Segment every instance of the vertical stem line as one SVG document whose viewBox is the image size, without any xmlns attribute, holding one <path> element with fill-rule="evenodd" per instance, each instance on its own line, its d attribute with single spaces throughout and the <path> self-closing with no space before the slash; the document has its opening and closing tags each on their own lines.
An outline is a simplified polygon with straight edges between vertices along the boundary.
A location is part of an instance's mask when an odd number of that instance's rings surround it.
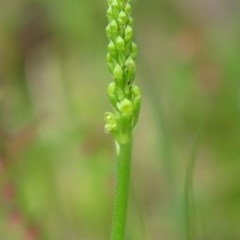
<svg viewBox="0 0 240 240">
<path fill-rule="evenodd" d="M 112 226 L 111 239 L 112 240 L 123 240 L 125 235 L 125 229 L 127 212 L 128 202 L 129 188 L 129 184 L 131 164 L 132 141 L 132 137 L 130 134 L 129 139 L 126 143 L 122 144 L 119 145 L 119 150 L 117 156 L 117 168 L 116 189 L 114 206 Z"/>
</svg>

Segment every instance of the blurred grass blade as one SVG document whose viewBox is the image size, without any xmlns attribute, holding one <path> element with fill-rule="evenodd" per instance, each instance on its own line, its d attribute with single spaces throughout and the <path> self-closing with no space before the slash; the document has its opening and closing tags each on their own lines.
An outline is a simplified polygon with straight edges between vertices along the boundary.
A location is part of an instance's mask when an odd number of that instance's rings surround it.
<svg viewBox="0 0 240 240">
<path fill-rule="evenodd" d="M 204 125 L 202 120 L 197 131 L 197 133 L 193 142 L 193 145 L 186 171 L 186 174 L 184 188 L 184 212 L 185 232 L 185 239 L 188 240 L 192 240 L 196 239 L 195 236 L 195 231 L 196 219 L 194 199 L 193 182 L 194 170 L 196 162 L 198 149 L 202 133 L 203 133 L 203 127 Z"/>
</svg>

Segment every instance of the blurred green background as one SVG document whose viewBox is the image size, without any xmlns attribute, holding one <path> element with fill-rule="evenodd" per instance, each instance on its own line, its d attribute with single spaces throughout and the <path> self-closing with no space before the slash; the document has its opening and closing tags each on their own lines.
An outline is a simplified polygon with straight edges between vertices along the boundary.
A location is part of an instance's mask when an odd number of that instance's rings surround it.
<svg viewBox="0 0 240 240">
<path fill-rule="evenodd" d="M 105 15 L 107 5 L 105 1 L 61 0 L 0 0 L 0 240 L 108 240 L 110 231 L 114 189 L 114 176 L 116 168 L 113 138 L 103 132 L 103 113 L 111 109 L 106 96 L 106 88 L 111 79 L 106 66 L 105 59 L 107 42 L 104 29 L 107 23 Z M 240 27 L 240 2 L 236 0 L 179 1 L 175 0 L 134 0 L 132 4 L 135 23 L 135 40 L 139 47 L 136 82 L 142 89 L 142 106 L 139 123 L 136 129 L 132 164 L 131 189 L 126 236 L 126 240 L 214 240 L 240 240 Z M 185 182 L 187 171 L 195 159 L 192 180 Z M 186 185 L 190 196 L 186 199 Z"/>
</svg>

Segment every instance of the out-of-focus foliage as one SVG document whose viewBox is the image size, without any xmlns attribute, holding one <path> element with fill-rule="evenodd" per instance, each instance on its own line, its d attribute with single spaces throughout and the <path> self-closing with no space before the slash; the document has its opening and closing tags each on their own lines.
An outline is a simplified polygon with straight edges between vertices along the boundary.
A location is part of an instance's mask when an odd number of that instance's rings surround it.
<svg viewBox="0 0 240 240">
<path fill-rule="evenodd" d="M 105 12 L 107 5 L 105 1 L 49 0 L 24 0 L 12 1 L 1 0 L 0 17 L 0 238 L 4 240 L 43 239 L 60 240 L 73 239 L 94 240 L 109 239 L 111 220 L 115 168 L 114 145 L 110 136 L 103 132 L 103 113 L 111 107 L 107 104 L 106 87 L 111 80 L 105 62 L 107 40 L 104 31 L 106 24 Z M 132 2 L 135 22 L 135 37 L 139 50 L 136 80 L 142 88 L 143 100 L 139 123 L 135 131 L 131 186 L 127 233 L 127 239 L 146 240 L 164 239 L 168 240 L 185 239 L 184 214 L 184 183 L 188 164 L 199 127 L 202 126 L 193 176 L 194 207 L 190 210 L 195 213 L 191 218 L 192 239 L 239 239 L 240 185 L 239 171 L 240 167 L 240 63 L 239 1 L 230 0 L 179 1 L 175 0 L 137 0 Z"/>
</svg>

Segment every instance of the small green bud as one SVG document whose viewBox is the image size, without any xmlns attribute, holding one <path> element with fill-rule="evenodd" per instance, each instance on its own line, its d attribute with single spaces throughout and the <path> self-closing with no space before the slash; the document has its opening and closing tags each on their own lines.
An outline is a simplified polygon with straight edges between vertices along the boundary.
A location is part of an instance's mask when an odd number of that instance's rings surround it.
<svg viewBox="0 0 240 240">
<path fill-rule="evenodd" d="M 130 55 L 134 60 L 136 58 L 137 52 L 137 45 L 133 42 L 132 41 L 131 48 L 131 55 Z"/>
<path fill-rule="evenodd" d="M 114 14 L 113 16 L 113 10 L 111 6 L 107 9 L 107 17 L 110 22 L 112 18 L 113 19 Z"/>
<path fill-rule="evenodd" d="M 114 65 L 111 63 L 107 62 L 108 69 L 110 73 L 112 73 L 114 68 Z"/>
<path fill-rule="evenodd" d="M 120 65 L 118 64 L 116 64 L 115 68 L 114 66 L 113 74 L 114 80 L 119 81 L 121 81 L 123 78 L 123 71 Z"/>
<path fill-rule="evenodd" d="M 116 87 L 116 86 L 115 82 L 111 82 L 108 86 L 107 91 L 108 95 L 115 95 Z"/>
<path fill-rule="evenodd" d="M 133 33 L 132 27 L 129 25 L 128 24 L 125 30 L 125 39 L 126 41 L 130 41 L 132 39 Z"/>
<path fill-rule="evenodd" d="M 129 100 L 125 98 L 126 99 L 124 99 L 117 104 L 117 106 L 120 112 L 124 115 L 131 115 L 133 112 L 133 103 Z"/>
<path fill-rule="evenodd" d="M 118 50 L 122 50 L 123 52 L 124 48 L 124 41 L 122 37 L 120 36 L 118 36 L 116 40 L 116 47 Z"/>
<path fill-rule="evenodd" d="M 113 41 L 111 41 L 110 43 L 109 41 L 108 47 L 108 51 L 111 55 L 115 55 L 116 53 L 116 49 L 115 45 Z"/>
<path fill-rule="evenodd" d="M 131 14 L 131 5 L 128 3 L 126 3 L 125 10 L 126 14 L 129 15 Z"/>
<path fill-rule="evenodd" d="M 107 52 L 106 61 L 107 59 L 107 63 L 112 63 L 112 58 L 109 52 L 108 54 Z"/>
<path fill-rule="evenodd" d="M 128 24 L 131 26 L 133 25 L 133 19 L 134 18 L 130 17 L 129 18 Z"/>
<path fill-rule="evenodd" d="M 116 108 L 118 100 L 118 97 L 116 93 L 116 86 L 115 82 L 113 82 L 109 84 L 107 90 L 107 92 L 110 102 L 114 108 Z"/>
<path fill-rule="evenodd" d="M 119 11 L 120 9 L 119 1 L 115 0 L 113 0 L 111 5 L 113 5 L 111 6 L 115 9 L 113 10 Z"/>
<path fill-rule="evenodd" d="M 118 61 L 121 66 L 124 66 L 125 60 L 126 60 L 124 52 L 119 52 L 118 55 Z"/>
<path fill-rule="evenodd" d="M 121 88 L 117 87 L 116 89 L 116 93 L 118 100 L 120 100 L 124 99 L 124 94 Z"/>
<path fill-rule="evenodd" d="M 126 23 L 127 17 L 126 13 L 123 11 L 122 10 L 119 14 L 118 19 L 121 24 L 122 24 Z"/>
<path fill-rule="evenodd" d="M 109 26 L 110 24 L 110 29 L 113 33 L 117 33 L 118 31 L 118 25 L 115 19 L 114 19 L 110 22 Z"/>
<path fill-rule="evenodd" d="M 133 128 L 136 124 L 139 116 L 140 107 L 141 103 L 141 96 L 138 96 L 134 98 L 133 103 L 133 110 L 134 114 L 132 115 L 134 115 L 132 124 Z"/>
<path fill-rule="evenodd" d="M 135 69 L 136 71 L 135 63 L 131 57 L 130 57 L 126 60 L 125 64 L 124 77 L 126 81 L 126 82 L 128 85 L 132 84 L 133 80 L 135 76 Z"/>
<path fill-rule="evenodd" d="M 106 32 L 106 34 L 109 40 L 111 37 L 111 32 L 110 25 L 108 24 L 105 30 Z"/>
<path fill-rule="evenodd" d="M 107 53 L 106 59 L 109 71 L 112 73 L 113 71 L 114 65 L 113 64 L 113 60 L 110 54 L 111 53 Z"/>
<path fill-rule="evenodd" d="M 125 65 L 128 69 L 135 70 L 135 64 L 134 60 L 130 57 L 125 61 Z"/>
<path fill-rule="evenodd" d="M 133 84 L 132 86 L 132 90 L 133 98 L 140 97 L 141 97 L 141 93 L 139 87 L 137 85 Z"/>
</svg>

